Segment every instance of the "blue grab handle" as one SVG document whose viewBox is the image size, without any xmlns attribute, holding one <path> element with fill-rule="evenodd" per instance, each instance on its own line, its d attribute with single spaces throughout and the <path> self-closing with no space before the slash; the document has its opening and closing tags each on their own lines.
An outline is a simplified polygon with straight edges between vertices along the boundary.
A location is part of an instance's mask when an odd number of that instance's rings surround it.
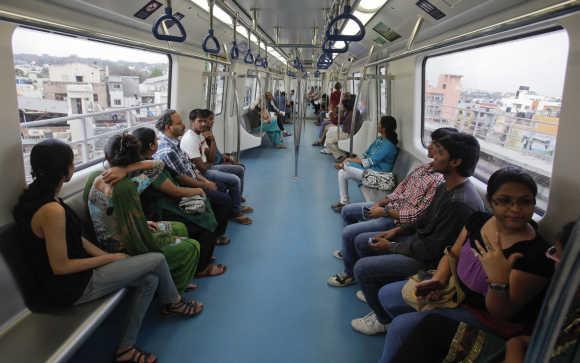
<svg viewBox="0 0 580 363">
<path fill-rule="evenodd" d="M 259 54 L 255 57 L 254 61 L 254 65 L 259 66 L 261 66 L 262 59 L 260 55 Z"/>
<path fill-rule="evenodd" d="M 262 63 L 262 67 L 264 68 L 268 68 L 268 66 L 269 64 L 267 59 L 265 58 L 264 58 Z"/>
<path fill-rule="evenodd" d="M 172 9 L 169 7 L 165 7 L 165 14 L 158 19 L 153 26 L 152 31 L 155 38 L 161 40 L 177 42 L 181 43 L 186 40 L 186 34 L 185 30 L 183 26 L 179 20 L 173 16 Z M 162 34 L 158 31 L 164 21 L 170 21 L 174 23 L 178 28 L 181 35 L 174 35 L 176 36 L 166 34 Z"/>
<path fill-rule="evenodd" d="M 352 14 L 352 9 L 349 5 L 345 5 L 343 13 L 335 17 L 329 24 L 326 31 L 326 38 L 332 41 L 343 41 L 348 42 L 355 41 L 359 41 L 363 39 L 366 33 L 365 27 L 362 23 L 357 17 Z M 332 30 L 337 30 L 337 23 L 342 20 L 346 20 L 347 22 L 351 20 L 357 24 L 359 28 L 359 30 L 356 34 L 352 35 L 344 35 L 337 33 L 332 34 Z"/>
<path fill-rule="evenodd" d="M 232 45 L 232 47 L 230 51 L 230 58 L 233 59 L 238 59 L 239 57 L 239 49 L 235 40 Z"/>
<path fill-rule="evenodd" d="M 244 62 L 247 64 L 254 64 L 254 58 L 252 54 L 250 49 L 249 48 L 245 55 Z"/>
<path fill-rule="evenodd" d="M 332 45 L 333 41 L 332 41 L 327 38 L 323 43 L 322 47 L 322 51 L 325 53 L 344 53 L 348 52 L 349 47 L 349 43 L 345 42 L 345 46 L 342 48 L 332 48 Z"/>
<path fill-rule="evenodd" d="M 205 38 L 202 45 L 203 50 L 208 53 L 213 54 L 217 54 L 220 52 L 221 48 L 218 40 L 214 35 L 213 29 L 210 29 L 207 36 Z M 208 44 L 210 41 L 214 43 L 212 48 L 210 48 Z"/>
</svg>

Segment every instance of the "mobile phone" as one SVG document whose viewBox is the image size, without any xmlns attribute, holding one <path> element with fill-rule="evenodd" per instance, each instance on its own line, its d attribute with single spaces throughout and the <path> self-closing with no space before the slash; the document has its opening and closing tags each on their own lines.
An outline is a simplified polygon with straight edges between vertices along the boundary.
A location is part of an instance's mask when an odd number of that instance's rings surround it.
<svg viewBox="0 0 580 363">
<path fill-rule="evenodd" d="M 368 214 L 370 210 L 371 209 L 367 207 L 363 207 L 362 212 L 363 218 L 368 218 Z"/>
<path fill-rule="evenodd" d="M 419 286 L 417 286 L 416 289 L 415 295 L 418 297 L 422 297 L 427 296 L 430 292 L 438 290 L 441 290 L 443 286 L 442 285 L 439 281 L 431 281 Z"/>
</svg>

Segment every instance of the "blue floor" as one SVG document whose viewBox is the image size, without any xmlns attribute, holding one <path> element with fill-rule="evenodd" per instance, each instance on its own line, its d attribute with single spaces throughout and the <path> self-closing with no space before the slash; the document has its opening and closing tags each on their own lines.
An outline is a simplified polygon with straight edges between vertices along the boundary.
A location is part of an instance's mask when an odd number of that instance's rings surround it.
<svg viewBox="0 0 580 363">
<path fill-rule="evenodd" d="M 332 251 L 340 247 L 341 219 L 328 206 L 338 199 L 336 172 L 330 156 L 319 154 L 319 148 L 310 146 L 319 130 L 307 120 L 300 150 L 299 177 L 293 178 L 294 155 L 291 136 L 287 138 L 290 148 L 283 150 L 263 147 L 243 152 L 242 159 L 247 167 L 245 196 L 255 211 L 251 216 L 255 222 L 250 227 L 231 223 L 226 233 L 233 239 L 230 245 L 216 247 L 218 262 L 228 265 L 228 272 L 223 276 L 196 280 L 201 287 L 187 296 L 203 301 L 206 309 L 200 316 L 189 320 L 160 317 L 157 307 L 151 308 L 140 337 L 139 345 L 149 351 L 155 352 L 161 362 L 231 363 L 262 362 L 335 362 L 376 362 L 381 353 L 384 336 L 368 337 L 351 331 L 350 320 L 368 313 L 368 307 L 355 298 L 356 287 L 334 288 L 328 286 L 325 281 L 332 274 L 341 270 L 343 264 L 332 256 Z M 81 349 L 72 361 L 79 362 L 102 361 L 114 348 L 114 333 L 118 327 L 116 321 L 122 315 L 122 311 L 117 311 Z M 357 188 L 351 183 L 351 196 L 353 200 L 363 200 Z"/>
</svg>

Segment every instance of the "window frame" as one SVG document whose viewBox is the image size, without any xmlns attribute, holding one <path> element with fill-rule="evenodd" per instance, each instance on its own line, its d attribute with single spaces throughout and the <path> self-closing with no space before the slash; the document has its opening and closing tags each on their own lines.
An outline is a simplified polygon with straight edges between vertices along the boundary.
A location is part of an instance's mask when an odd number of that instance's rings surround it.
<svg viewBox="0 0 580 363">
<path fill-rule="evenodd" d="M 547 27 L 528 31 L 524 31 L 520 33 L 470 45 L 454 47 L 453 49 L 434 53 L 423 56 L 421 62 L 421 68 L 420 111 L 421 122 L 419 132 L 419 137 L 420 143 L 425 150 L 427 150 L 427 145 L 424 138 L 425 124 L 425 117 L 426 109 L 425 105 L 426 81 L 426 69 L 427 61 L 431 58 L 442 56 L 485 47 L 519 40 L 535 36 L 560 31 L 568 32 L 562 25 L 551 25 Z M 549 198 L 546 203 L 546 209 L 541 209 L 536 205 L 535 210 L 535 214 L 542 217 L 546 214 L 550 202 Z M 471 178 L 487 187 L 487 181 L 481 180 L 474 174 Z M 556 135 L 556 142 L 557 144 L 558 135 Z M 550 175 L 550 184 L 552 178 Z M 522 168 L 526 171 L 529 170 Z"/>
</svg>

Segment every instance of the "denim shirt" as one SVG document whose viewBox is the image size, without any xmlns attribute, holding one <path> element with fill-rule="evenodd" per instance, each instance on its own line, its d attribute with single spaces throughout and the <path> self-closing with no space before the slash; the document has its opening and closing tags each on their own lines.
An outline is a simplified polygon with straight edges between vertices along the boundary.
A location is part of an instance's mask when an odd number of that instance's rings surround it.
<svg viewBox="0 0 580 363">
<path fill-rule="evenodd" d="M 398 154 L 398 148 L 389 140 L 380 136 L 368 147 L 368 149 L 361 156 L 362 164 L 354 163 L 349 163 L 349 165 L 360 169 L 370 169 L 379 172 L 391 172 Z"/>
</svg>

